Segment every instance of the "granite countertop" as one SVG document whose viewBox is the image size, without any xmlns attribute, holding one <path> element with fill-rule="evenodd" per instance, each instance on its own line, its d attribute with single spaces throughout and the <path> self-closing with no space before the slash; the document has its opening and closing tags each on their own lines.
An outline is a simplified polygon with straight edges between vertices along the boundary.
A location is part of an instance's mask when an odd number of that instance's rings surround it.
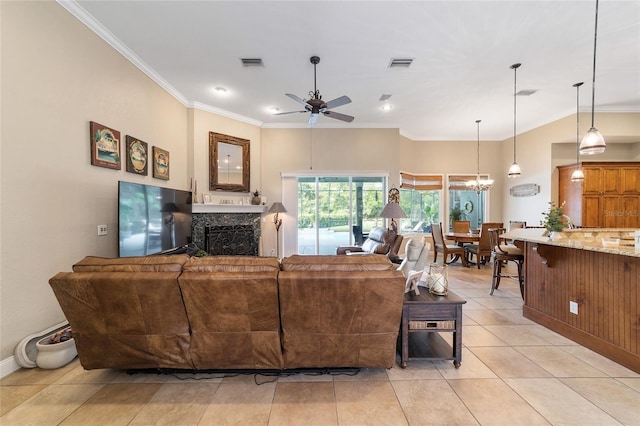
<svg viewBox="0 0 640 426">
<path fill-rule="evenodd" d="M 635 239 L 634 234 L 637 229 L 601 228 L 568 229 L 559 233 L 554 233 L 553 238 L 549 238 L 546 234 L 546 230 L 541 228 L 527 228 L 523 229 L 517 229 L 503 234 L 503 237 L 529 242 L 573 248 L 627 256 L 640 257 L 640 250 L 635 250 Z M 615 242 L 608 239 L 619 239 L 617 246 Z"/>
</svg>

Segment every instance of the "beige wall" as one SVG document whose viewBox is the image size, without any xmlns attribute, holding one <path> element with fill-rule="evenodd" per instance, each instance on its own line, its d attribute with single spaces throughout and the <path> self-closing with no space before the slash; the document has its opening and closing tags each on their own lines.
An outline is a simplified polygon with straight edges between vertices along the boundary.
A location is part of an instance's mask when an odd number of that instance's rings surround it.
<svg viewBox="0 0 640 426">
<path fill-rule="evenodd" d="M 117 180 L 124 180 L 185 189 L 188 185 L 186 140 L 187 136 L 187 109 L 155 84 L 128 61 L 54 2 L 2 2 L 1 9 L 2 94 L 1 267 L 0 359 L 12 356 L 15 345 L 24 337 L 60 322 L 64 319 L 47 281 L 57 272 L 70 270 L 72 264 L 86 255 L 117 256 Z M 90 166 L 89 124 L 92 120 L 120 131 L 122 140 L 127 133 L 170 152 L 170 182 L 139 176 L 122 171 Z M 97 237 L 97 224 L 107 224 L 108 236 Z"/>
<path fill-rule="evenodd" d="M 117 256 L 117 180 L 123 180 L 186 189 L 192 176 L 197 179 L 199 193 L 208 191 L 208 131 L 215 131 L 251 140 L 251 189 L 260 189 L 270 202 L 282 200 L 281 172 L 304 171 L 371 171 L 388 173 L 390 184 L 399 185 L 400 170 L 422 173 L 474 173 L 476 165 L 475 142 L 415 142 L 399 135 L 398 129 L 273 129 L 260 127 L 183 106 L 55 2 L 0 2 L 0 40 L 1 44 L 0 87 L 1 93 L 0 198 L 0 362 L 12 356 L 15 345 L 24 337 L 64 320 L 47 280 L 57 272 L 70 270 L 72 264 L 86 255 Z M 512 160 L 511 140 L 481 142 L 481 170 L 497 181 L 490 194 L 491 220 L 523 219 L 536 223 L 550 196 L 554 144 L 571 142 L 575 137 L 574 117 L 569 117 L 519 136 L 518 159 L 525 175 L 518 182 L 538 182 L 544 193 L 528 199 L 509 198 L 506 172 Z M 171 152 L 171 178 L 169 182 L 89 165 L 89 124 L 93 120 L 127 133 Z M 606 135 L 612 134 L 629 142 L 640 142 L 640 114 L 619 114 L 596 118 L 598 127 Z M 275 246 L 274 226 L 263 222 L 263 253 L 270 253 Z M 108 224 L 109 236 L 97 238 L 97 224 Z M 619 155 L 639 155 L 638 143 Z M 225 193 L 225 198 L 239 195 Z"/>
<path fill-rule="evenodd" d="M 549 200 L 558 202 L 557 169 L 558 165 L 575 163 L 575 152 L 567 148 L 558 148 L 556 144 L 568 144 L 576 141 L 576 118 L 575 114 L 547 124 L 517 136 L 517 160 L 522 170 L 522 177 L 515 179 L 506 179 L 501 195 L 504 203 L 502 216 L 504 221 L 515 220 L 523 220 L 532 225 L 539 225 L 541 213 L 547 209 Z M 638 147 L 640 140 L 640 113 L 596 113 L 595 124 L 608 142 L 607 150 L 601 155 L 581 156 L 581 161 L 631 161 L 638 159 Z M 509 195 L 509 187 L 522 183 L 537 183 L 541 189 L 538 195 L 531 197 L 513 197 Z M 513 160 L 513 139 L 507 139 L 502 145 L 502 162 L 501 169 L 504 176 Z M 580 113 L 580 135 L 584 135 L 590 126 L 590 114 Z"/>
</svg>

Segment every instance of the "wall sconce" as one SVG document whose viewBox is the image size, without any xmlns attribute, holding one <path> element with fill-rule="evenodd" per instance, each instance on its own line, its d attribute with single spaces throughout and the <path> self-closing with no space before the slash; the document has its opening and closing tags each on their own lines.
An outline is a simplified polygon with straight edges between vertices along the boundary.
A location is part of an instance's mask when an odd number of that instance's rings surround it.
<svg viewBox="0 0 640 426">
<path fill-rule="evenodd" d="M 281 202 L 274 202 L 267 213 L 275 213 L 273 220 L 276 230 L 276 248 L 277 258 L 280 259 L 279 250 L 279 230 L 282 223 L 282 218 L 278 214 L 288 212 L 284 206 Z"/>
</svg>

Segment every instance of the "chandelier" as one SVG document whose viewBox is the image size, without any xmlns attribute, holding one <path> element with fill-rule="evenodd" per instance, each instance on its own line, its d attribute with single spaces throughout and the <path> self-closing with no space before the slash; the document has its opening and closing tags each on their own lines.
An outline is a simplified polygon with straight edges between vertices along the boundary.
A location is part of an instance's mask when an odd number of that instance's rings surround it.
<svg viewBox="0 0 640 426">
<path fill-rule="evenodd" d="M 466 185 L 470 190 L 474 190 L 478 194 L 483 191 L 489 190 L 494 182 L 492 179 L 481 179 L 480 174 L 480 148 L 479 125 L 482 120 L 476 120 L 477 126 L 477 172 L 475 180 L 466 181 Z"/>
</svg>

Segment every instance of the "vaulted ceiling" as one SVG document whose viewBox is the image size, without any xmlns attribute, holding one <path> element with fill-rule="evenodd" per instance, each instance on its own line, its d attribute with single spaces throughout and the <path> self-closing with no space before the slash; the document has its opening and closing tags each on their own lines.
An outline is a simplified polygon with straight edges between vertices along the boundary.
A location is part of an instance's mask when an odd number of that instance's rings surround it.
<svg viewBox="0 0 640 426">
<path fill-rule="evenodd" d="M 514 63 L 523 63 L 517 72 L 517 91 L 530 90 L 536 93 L 517 97 L 517 132 L 520 133 L 576 112 L 576 82 L 584 81 L 580 94 L 580 111 L 590 113 L 596 1 L 188 1 L 66 1 L 59 2 L 186 105 L 198 107 L 266 127 L 307 127 L 308 114 L 272 115 L 269 107 L 284 112 L 302 109 L 285 92 L 307 99 L 314 88 L 314 70 L 309 58 L 314 55 L 321 57 L 317 69 L 317 87 L 325 102 L 346 94 L 353 102 L 336 108 L 335 112 L 356 116 L 352 124 L 320 116 L 315 127 L 374 127 L 399 128 L 402 134 L 414 140 L 475 140 L 477 119 L 481 119 L 482 140 L 504 140 L 513 134 Z M 601 0 L 599 5 L 595 99 L 595 111 L 640 112 L 640 1 Z M 390 67 L 391 59 L 412 59 L 410 67 Z M 243 66 L 241 58 L 262 59 L 262 66 Z M 213 89 L 217 87 L 227 89 L 223 96 Z M 388 112 L 381 109 L 385 103 L 392 107 Z M 379 99 L 384 95 L 392 95 L 385 102 Z"/>
</svg>

